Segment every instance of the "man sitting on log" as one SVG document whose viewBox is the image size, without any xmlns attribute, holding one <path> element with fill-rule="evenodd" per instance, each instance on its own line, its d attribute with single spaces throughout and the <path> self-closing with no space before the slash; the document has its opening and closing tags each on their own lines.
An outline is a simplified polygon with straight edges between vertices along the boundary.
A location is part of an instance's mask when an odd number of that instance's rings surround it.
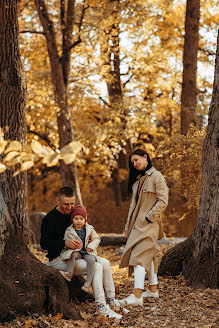
<svg viewBox="0 0 219 328">
<path fill-rule="evenodd" d="M 63 266 L 65 266 L 65 261 L 61 260 L 59 256 L 63 248 L 76 249 L 80 246 L 80 241 L 75 239 L 67 240 L 63 239 L 66 228 L 71 225 L 71 213 L 75 205 L 75 197 L 74 190 L 70 187 L 63 187 L 58 191 L 56 199 L 57 206 L 52 210 L 43 218 L 41 226 L 41 235 L 40 244 L 42 248 L 48 252 L 47 256 L 49 260 L 48 265 L 56 270 L 63 271 Z M 115 288 L 109 262 L 108 260 L 97 256 L 97 262 L 95 262 L 95 272 L 92 284 L 95 301 L 97 305 L 97 311 L 102 315 L 112 318 L 121 319 L 123 316 L 112 310 L 121 307 L 117 299 L 115 299 Z M 77 259 L 75 265 L 73 275 L 82 275 L 86 274 L 86 268 L 87 264 L 85 260 L 81 259 Z"/>
</svg>

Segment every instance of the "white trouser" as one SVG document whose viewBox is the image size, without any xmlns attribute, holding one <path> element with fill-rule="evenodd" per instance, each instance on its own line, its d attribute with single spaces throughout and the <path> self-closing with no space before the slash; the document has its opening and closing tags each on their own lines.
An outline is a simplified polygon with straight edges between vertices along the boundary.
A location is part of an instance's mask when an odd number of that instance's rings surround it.
<svg viewBox="0 0 219 328">
<path fill-rule="evenodd" d="M 138 265 L 134 267 L 134 288 L 136 289 L 140 289 L 144 290 L 145 272 L 145 268 L 139 265 Z M 154 271 L 154 265 L 152 260 L 151 269 L 149 273 L 148 271 L 148 275 L 149 285 L 156 285 L 158 284 L 158 280 L 157 275 Z"/>
<path fill-rule="evenodd" d="M 106 298 L 115 298 L 115 288 L 109 262 L 108 260 L 97 256 L 97 261 L 95 264 L 95 271 L 92 283 L 93 290 L 95 301 L 97 305 L 106 304 Z M 83 259 L 76 259 L 75 264 L 73 275 L 85 275 L 87 268 L 87 262 Z M 59 257 L 58 257 L 48 263 L 47 265 L 54 268 L 60 271 L 67 271 L 68 266 L 66 261 L 64 261 Z"/>
</svg>

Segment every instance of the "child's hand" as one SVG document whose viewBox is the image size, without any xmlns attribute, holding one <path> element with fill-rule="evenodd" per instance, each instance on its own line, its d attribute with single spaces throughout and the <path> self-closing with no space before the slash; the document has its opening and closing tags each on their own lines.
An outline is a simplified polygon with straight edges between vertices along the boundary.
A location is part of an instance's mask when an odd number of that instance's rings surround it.
<svg viewBox="0 0 219 328">
<path fill-rule="evenodd" d="M 124 231 L 125 238 L 126 237 L 128 237 L 128 231 Z"/>
<path fill-rule="evenodd" d="M 92 252 L 94 250 L 90 248 L 87 248 L 88 253 L 89 252 Z"/>
</svg>

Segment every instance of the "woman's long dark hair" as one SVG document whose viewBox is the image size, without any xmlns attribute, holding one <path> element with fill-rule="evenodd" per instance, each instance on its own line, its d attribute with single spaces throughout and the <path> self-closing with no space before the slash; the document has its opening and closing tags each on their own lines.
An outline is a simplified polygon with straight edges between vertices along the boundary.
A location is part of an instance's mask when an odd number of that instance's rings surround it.
<svg viewBox="0 0 219 328">
<path fill-rule="evenodd" d="M 139 174 L 144 175 L 146 170 L 147 171 L 152 167 L 151 160 L 147 152 L 142 149 L 135 149 L 129 157 L 129 171 L 130 169 L 129 175 L 128 188 L 128 192 L 129 194 L 132 193 L 132 187 L 134 183 L 139 175 Z M 142 171 L 137 170 L 133 165 L 131 161 L 131 157 L 134 155 L 138 155 L 144 157 L 146 154 L 147 158 L 148 164 L 146 168 Z"/>
</svg>

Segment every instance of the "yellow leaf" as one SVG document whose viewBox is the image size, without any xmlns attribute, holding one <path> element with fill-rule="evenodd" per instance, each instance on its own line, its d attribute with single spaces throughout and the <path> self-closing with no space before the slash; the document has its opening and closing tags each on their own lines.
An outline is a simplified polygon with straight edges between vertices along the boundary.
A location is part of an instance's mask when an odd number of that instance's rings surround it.
<svg viewBox="0 0 219 328">
<path fill-rule="evenodd" d="M 9 141 L 3 140 L 1 140 L 0 143 L 0 154 L 2 154 L 3 153 L 8 142 Z"/>
<path fill-rule="evenodd" d="M 19 157 L 14 157 L 16 158 L 11 159 L 13 160 L 7 161 L 6 166 L 8 167 L 13 166 L 19 163 L 20 161 Z"/>
<path fill-rule="evenodd" d="M 21 161 L 34 161 L 34 157 L 35 158 L 34 154 L 30 154 L 25 152 L 22 152 L 19 157 Z"/>
<path fill-rule="evenodd" d="M 77 141 L 73 141 L 71 142 L 65 146 L 61 148 L 61 156 L 62 156 L 68 153 L 72 153 L 72 151 L 75 155 L 76 154 L 81 150 L 82 146 L 83 145 L 79 142 Z"/>
<path fill-rule="evenodd" d="M 3 173 L 7 168 L 3 163 L 0 163 L 0 173 Z"/>
<path fill-rule="evenodd" d="M 14 172 L 13 177 L 15 177 L 22 172 L 19 170 L 18 170 Z"/>
<path fill-rule="evenodd" d="M 7 154 L 9 152 L 14 151 L 18 151 L 18 152 L 22 150 L 22 145 L 19 141 L 15 140 L 14 140 L 10 142 L 6 150 L 5 149 L 5 154 Z"/>
<path fill-rule="evenodd" d="M 74 153 L 69 154 L 68 152 L 66 155 L 65 153 L 62 157 L 62 158 L 64 161 L 66 165 L 68 165 L 75 161 L 76 156 L 75 155 Z"/>
<path fill-rule="evenodd" d="M 21 172 L 29 169 L 33 166 L 34 166 L 34 162 L 32 161 L 26 161 L 22 163 L 21 166 L 20 170 Z"/>
<path fill-rule="evenodd" d="M 6 156 L 4 160 L 5 160 L 5 162 L 11 161 L 12 159 L 18 155 L 19 155 L 19 152 L 15 151 L 10 151 L 12 152 L 9 152 Z"/>
<path fill-rule="evenodd" d="M 60 152 L 61 152 L 61 157 L 64 161 L 66 165 L 68 165 L 72 163 L 75 159 L 77 154 L 82 148 L 82 144 L 80 142 L 76 141 L 72 141 L 67 145 L 62 148 Z"/>
<path fill-rule="evenodd" d="M 33 151 L 33 152 L 40 156 L 42 156 L 44 151 L 43 148 L 43 146 L 37 141 L 33 139 L 31 143 L 31 147 Z"/>
<path fill-rule="evenodd" d="M 42 162 L 48 166 L 49 167 L 57 165 L 58 162 L 60 158 L 60 154 L 56 153 L 52 153 L 54 154 L 50 154 L 44 157 Z"/>
</svg>

